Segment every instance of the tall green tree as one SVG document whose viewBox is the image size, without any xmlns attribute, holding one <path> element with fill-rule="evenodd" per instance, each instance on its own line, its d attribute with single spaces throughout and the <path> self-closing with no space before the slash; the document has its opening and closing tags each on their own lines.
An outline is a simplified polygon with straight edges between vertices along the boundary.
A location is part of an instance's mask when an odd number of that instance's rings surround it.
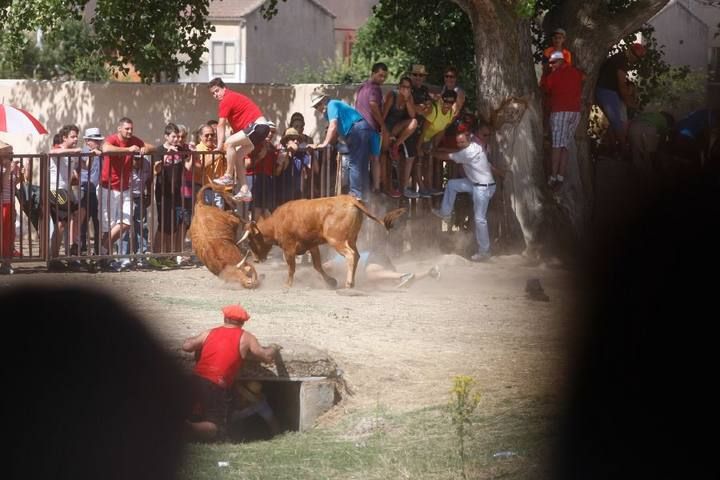
<svg viewBox="0 0 720 480">
<path fill-rule="evenodd" d="M 23 71 L 24 54 L 31 42 L 35 31 L 39 29 L 51 36 L 70 20 L 80 20 L 84 16 L 93 31 L 97 49 L 104 61 L 113 71 L 127 73 L 130 64 L 134 67 L 144 81 L 167 79 L 176 79 L 180 71 L 197 72 L 202 65 L 201 58 L 213 29 L 208 20 L 209 0 L 97 0 L 94 11 L 85 11 L 89 0 L 1 0 L 0 5 L 0 21 L 3 25 L 0 63 L 5 70 Z"/>
</svg>

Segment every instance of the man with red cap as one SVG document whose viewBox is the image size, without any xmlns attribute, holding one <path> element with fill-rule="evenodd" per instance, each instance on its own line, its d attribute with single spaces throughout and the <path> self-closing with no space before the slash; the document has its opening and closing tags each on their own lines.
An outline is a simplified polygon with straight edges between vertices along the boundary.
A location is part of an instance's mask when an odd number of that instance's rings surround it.
<svg viewBox="0 0 720 480">
<path fill-rule="evenodd" d="M 193 384 L 192 414 L 188 421 L 191 438 L 202 441 L 212 441 L 222 437 L 225 432 L 231 388 L 238 372 L 247 358 L 253 358 L 267 364 L 273 364 L 280 347 L 275 345 L 267 347 L 261 346 L 253 334 L 243 329 L 244 324 L 251 316 L 239 305 L 229 305 L 223 308 L 224 324 L 185 340 L 182 347 L 184 351 L 196 354 L 197 362 L 193 370 L 192 380 Z"/>
<path fill-rule="evenodd" d="M 624 51 L 619 52 L 605 60 L 600 69 L 595 94 L 597 103 L 600 107 L 610 123 L 609 133 L 621 155 L 625 147 L 628 122 L 627 113 L 627 107 L 637 108 L 637 101 L 627 80 L 627 72 L 635 67 L 645 55 L 646 49 L 641 43 L 633 43 Z"/>
</svg>

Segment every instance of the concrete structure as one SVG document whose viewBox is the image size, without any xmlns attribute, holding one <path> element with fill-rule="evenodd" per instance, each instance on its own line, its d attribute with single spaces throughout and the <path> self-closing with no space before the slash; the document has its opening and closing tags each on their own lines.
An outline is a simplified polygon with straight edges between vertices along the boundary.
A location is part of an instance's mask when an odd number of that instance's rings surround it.
<svg viewBox="0 0 720 480">
<path fill-rule="evenodd" d="M 316 0 L 335 15 L 335 52 L 336 58 L 341 58 L 346 61 L 349 61 L 352 53 L 352 48 L 357 36 L 357 32 L 368 20 L 372 14 L 372 7 L 377 4 L 379 0 Z"/>
<path fill-rule="evenodd" d="M 665 61 L 674 66 L 686 65 L 695 70 L 704 71 L 708 64 L 709 40 L 709 28 L 705 21 L 692 11 L 688 5 L 695 2 L 671 0 L 666 6 L 648 22 L 655 28 L 654 36 L 657 40 L 659 45 L 664 45 Z"/>
<path fill-rule="evenodd" d="M 61 82 L 22 80 L 0 80 L 0 98 L 6 103 L 29 111 L 43 123 L 51 135 L 34 136 L 14 135 L 0 132 L 0 139 L 13 145 L 16 154 L 48 152 L 53 134 L 66 124 L 76 124 L 82 129 L 92 126 L 100 127 L 105 134 L 115 132 L 118 120 L 124 116 L 133 118 L 136 135 L 149 143 L 160 144 L 165 124 L 170 121 L 184 124 L 193 130 L 206 121 L 217 117 L 217 102 L 211 97 L 206 83 L 164 84 L 147 85 L 138 83 L 116 82 L 97 83 L 85 82 Z M 279 134 L 284 131 L 293 112 L 301 112 L 305 117 L 306 123 L 305 132 L 319 140 L 327 125 L 310 106 L 311 93 L 320 85 L 312 84 L 285 85 L 248 84 L 228 84 L 228 87 L 249 96 L 259 105 L 268 119 L 276 123 Z M 352 104 L 357 85 L 323 86 L 328 94 Z"/>
<path fill-rule="evenodd" d="M 203 58 L 203 65 L 198 73 L 189 75 L 181 74 L 180 82 L 206 82 L 215 77 L 221 77 L 228 83 L 286 83 L 291 75 L 306 68 L 317 68 L 334 55 L 334 15 L 316 0 L 296 0 L 280 4 L 277 15 L 269 22 L 261 16 L 260 8 L 265 0 L 214 0 L 210 2 L 209 19 L 216 29 L 207 44 L 207 52 Z"/>
</svg>

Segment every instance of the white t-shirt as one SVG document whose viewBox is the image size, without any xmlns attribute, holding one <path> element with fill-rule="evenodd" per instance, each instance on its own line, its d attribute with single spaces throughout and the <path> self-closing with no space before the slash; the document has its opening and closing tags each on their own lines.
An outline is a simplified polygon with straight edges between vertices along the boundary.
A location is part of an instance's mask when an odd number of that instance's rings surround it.
<svg viewBox="0 0 720 480">
<path fill-rule="evenodd" d="M 488 184 L 495 182 L 487 156 L 482 147 L 478 143 L 471 142 L 469 146 L 464 149 L 449 155 L 450 159 L 460 164 L 463 164 L 463 170 L 467 178 L 473 183 Z"/>
<path fill-rule="evenodd" d="M 78 162 L 78 157 L 70 158 L 66 156 L 64 157 L 51 157 L 49 164 L 49 174 L 50 190 L 68 189 L 69 181 L 73 170 L 77 168 Z M 68 164 L 70 161 L 70 169 L 68 169 Z M 59 165 L 59 173 L 58 170 L 58 163 Z"/>
</svg>

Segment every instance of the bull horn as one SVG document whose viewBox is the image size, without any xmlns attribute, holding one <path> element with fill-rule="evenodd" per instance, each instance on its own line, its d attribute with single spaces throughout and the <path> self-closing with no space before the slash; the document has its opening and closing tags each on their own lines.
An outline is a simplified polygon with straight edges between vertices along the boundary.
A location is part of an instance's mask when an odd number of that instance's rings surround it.
<svg viewBox="0 0 720 480">
<path fill-rule="evenodd" d="M 241 268 L 245 263 L 250 253 L 250 250 L 248 249 L 245 255 L 241 261 L 236 265 L 236 268 Z"/>
<path fill-rule="evenodd" d="M 244 241 L 249 237 L 250 233 L 249 229 L 248 231 L 247 229 L 241 238 L 241 239 L 236 242 L 237 245 L 241 244 Z"/>
</svg>

